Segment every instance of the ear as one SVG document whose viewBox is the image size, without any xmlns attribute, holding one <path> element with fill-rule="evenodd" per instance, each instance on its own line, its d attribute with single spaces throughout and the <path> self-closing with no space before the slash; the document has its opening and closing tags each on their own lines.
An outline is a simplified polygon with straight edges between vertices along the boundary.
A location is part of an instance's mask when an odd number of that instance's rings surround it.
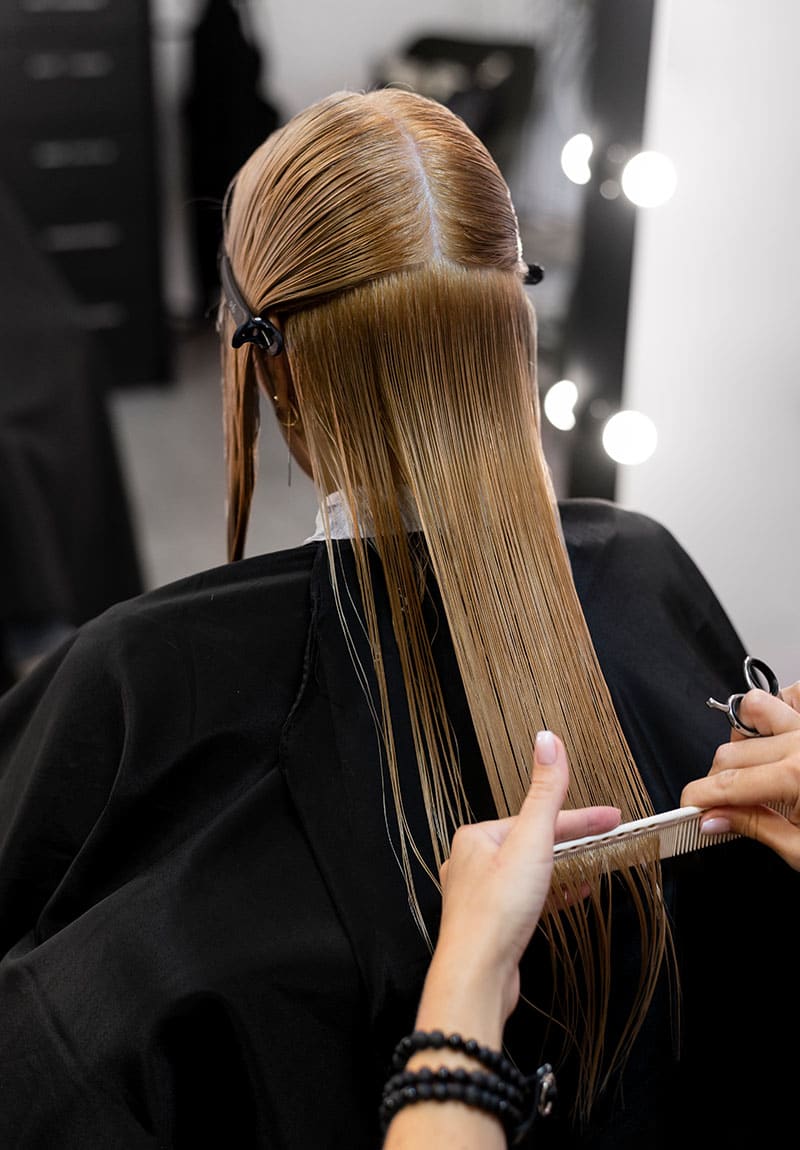
<svg viewBox="0 0 800 1150">
<path fill-rule="evenodd" d="M 254 356 L 256 378 L 260 389 L 272 405 L 279 428 L 288 445 L 291 455 L 309 478 L 314 479 L 313 471 L 305 441 L 305 437 L 288 360 L 285 349 L 276 356 L 270 356 L 260 349 L 256 349 Z M 274 315 L 268 315 L 269 319 L 280 332 L 282 326 Z"/>
<path fill-rule="evenodd" d="M 278 411 L 285 411 L 294 400 L 294 390 L 287 356 L 285 350 L 276 356 L 269 356 L 260 349 L 256 349 L 254 355 L 255 372 L 260 389 Z M 275 315 L 269 315 L 268 318 L 282 334 L 281 325 Z"/>
</svg>

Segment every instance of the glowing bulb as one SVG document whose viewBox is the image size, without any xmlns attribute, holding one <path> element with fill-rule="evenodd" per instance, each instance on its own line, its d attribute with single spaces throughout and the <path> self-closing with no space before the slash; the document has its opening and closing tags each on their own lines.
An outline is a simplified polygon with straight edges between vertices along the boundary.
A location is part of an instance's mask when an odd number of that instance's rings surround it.
<svg viewBox="0 0 800 1150">
<path fill-rule="evenodd" d="M 566 176 L 573 182 L 577 184 L 585 184 L 591 179 L 591 173 L 588 162 L 593 150 L 593 143 L 590 137 L 584 133 L 580 133 L 571 137 L 564 145 L 561 152 L 561 166 Z"/>
<path fill-rule="evenodd" d="M 578 397 L 578 390 L 574 382 L 568 379 L 563 379 L 551 385 L 546 394 L 544 400 L 544 413 L 552 425 L 561 430 L 569 430 L 575 426 L 576 420 L 573 409 Z"/>
<path fill-rule="evenodd" d="M 671 160 L 663 154 L 653 151 L 643 151 L 632 157 L 624 167 L 621 177 L 622 188 L 626 196 L 637 206 L 646 207 L 657 206 L 667 201 L 674 193 L 677 182 L 676 172 Z"/>
<path fill-rule="evenodd" d="M 655 451 L 657 443 L 657 430 L 651 419 L 642 413 L 631 410 L 618 412 L 608 420 L 603 429 L 602 438 L 603 447 L 609 456 L 617 463 L 632 465 L 639 464 L 647 460 Z"/>
</svg>

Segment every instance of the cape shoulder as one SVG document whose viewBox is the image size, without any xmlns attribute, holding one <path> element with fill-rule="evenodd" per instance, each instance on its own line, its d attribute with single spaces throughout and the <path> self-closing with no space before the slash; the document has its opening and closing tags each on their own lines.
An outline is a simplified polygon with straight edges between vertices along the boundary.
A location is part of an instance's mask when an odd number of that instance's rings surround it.
<svg viewBox="0 0 800 1150">
<path fill-rule="evenodd" d="M 210 570 L 117 604 L 87 624 L 0 699 L 0 954 L 35 923 L 41 933 L 46 917 L 40 914 L 90 834 L 103 823 L 120 825 L 125 812 L 181 785 L 202 804 L 211 782 L 203 776 L 213 763 L 220 793 L 235 792 L 276 766 L 280 733 L 304 680 L 311 615 L 310 575 L 324 548 L 308 546 Z"/>
<path fill-rule="evenodd" d="M 675 612 L 680 622 L 691 627 L 700 626 L 709 614 L 727 627 L 731 626 L 724 609 L 704 574 L 672 532 L 660 522 L 644 513 L 630 510 L 605 500 L 584 498 L 561 501 L 559 505 L 563 529 L 577 588 L 585 610 L 595 611 L 606 604 L 617 611 L 632 597 L 645 608 L 650 601 L 659 600 L 661 608 Z"/>
</svg>

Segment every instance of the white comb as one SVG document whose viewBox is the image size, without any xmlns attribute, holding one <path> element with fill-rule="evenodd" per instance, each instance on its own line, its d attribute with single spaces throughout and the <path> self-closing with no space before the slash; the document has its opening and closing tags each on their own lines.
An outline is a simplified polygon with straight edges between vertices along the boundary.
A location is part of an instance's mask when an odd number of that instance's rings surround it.
<svg viewBox="0 0 800 1150">
<path fill-rule="evenodd" d="M 740 832 L 730 831 L 715 833 L 700 832 L 700 817 L 706 808 L 686 806 L 621 824 L 609 831 L 560 842 L 554 845 L 554 857 L 556 861 L 568 857 L 583 856 L 598 849 L 611 852 L 606 861 L 614 870 L 614 847 L 621 846 L 633 839 L 648 837 L 658 839 L 658 857 L 662 859 L 684 854 L 697 849 L 741 837 Z M 787 804 L 774 804 L 773 809 L 782 814 L 787 813 Z M 618 865 L 625 865 L 625 854 L 621 851 Z"/>
</svg>

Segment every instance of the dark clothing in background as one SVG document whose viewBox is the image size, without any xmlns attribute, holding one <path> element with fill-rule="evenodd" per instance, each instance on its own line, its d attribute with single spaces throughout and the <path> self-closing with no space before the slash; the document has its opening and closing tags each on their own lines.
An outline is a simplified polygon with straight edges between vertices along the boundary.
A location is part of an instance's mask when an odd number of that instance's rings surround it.
<svg viewBox="0 0 800 1150">
<path fill-rule="evenodd" d="M 230 0 L 208 0 L 191 38 L 191 85 L 183 108 L 187 144 L 189 201 L 201 313 L 206 316 L 217 304 L 219 287 L 218 254 L 222 233 L 221 207 L 228 183 L 251 153 L 279 124 L 278 110 L 261 94 L 262 60 L 252 36 L 245 35 L 247 4 L 233 4 Z"/>
<path fill-rule="evenodd" d="M 313 544 L 200 573 L 111 609 L 41 664 L 0 703 L 0 1145 L 9 1150 L 143 1150 L 211 1145 L 250 1150 L 378 1150 L 377 1110 L 393 1044 L 411 1029 L 429 954 L 409 914 L 405 888 L 387 837 L 378 738 L 335 608 L 324 544 Z M 797 976 L 799 875 L 753 841 L 739 840 L 665 862 L 665 894 L 673 917 L 682 973 L 684 1061 L 673 1062 L 666 1000 L 659 1000 L 633 1053 L 621 1098 L 601 1103 L 590 1135 L 571 1135 L 562 1116 L 537 1125 L 530 1147 L 673 1150 L 679 1137 L 728 1148 L 777 1145 L 793 1114 L 798 1054 L 781 1041 L 787 1001 Z M 651 520 L 598 501 L 562 503 L 564 528 L 579 594 L 621 719 L 658 811 L 674 807 L 687 780 L 705 773 L 728 725 L 704 701 L 739 689 L 744 653 L 739 639 L 703 577 L 670 534 Z M 434 649 L 476 817 L 493 814 L 444 616 L 432 587 L 431 623 L 438 626 Z M 409 821 L 421 846 L 428 840 L 385 594 L 377 567 L 375 580 Z M 533 1071 L 546 1047 L 541 1017 L 521 1005 L 508 1032 L 513 1051 L 525 1072 Z M 522 988 L 547 1001 L 548 965 L 534 938 Z M 419 882 L 427 922 L 438 921 L 438 896 L 430 883 Z M 350 543 L 337 546 L 342 577 L 356 587 Z M 573 1089 L 568 1067 L 559 1078 L 563 1112 Z M 364 667 L 371 666 L 355 618 L 351 629 Z M 633 958 L 620 954 L 623 981 L 638 974 Z M 632 909 L 619 903 L 615 936 Z"/>
<path fill-rule="evenodd" d="M 108 410 L 103 360 L 92 335 L 82 327 L 78 307 L 66 285 L 38 246 L 16 201 L 0 186 L 0 300 L 0 611 L 0 638 L 6 624 L 35 624 L 55 620 L 77 626 L 116 602 L 142 592 L 143 584 L 131 516 Z"/>
</svg>

